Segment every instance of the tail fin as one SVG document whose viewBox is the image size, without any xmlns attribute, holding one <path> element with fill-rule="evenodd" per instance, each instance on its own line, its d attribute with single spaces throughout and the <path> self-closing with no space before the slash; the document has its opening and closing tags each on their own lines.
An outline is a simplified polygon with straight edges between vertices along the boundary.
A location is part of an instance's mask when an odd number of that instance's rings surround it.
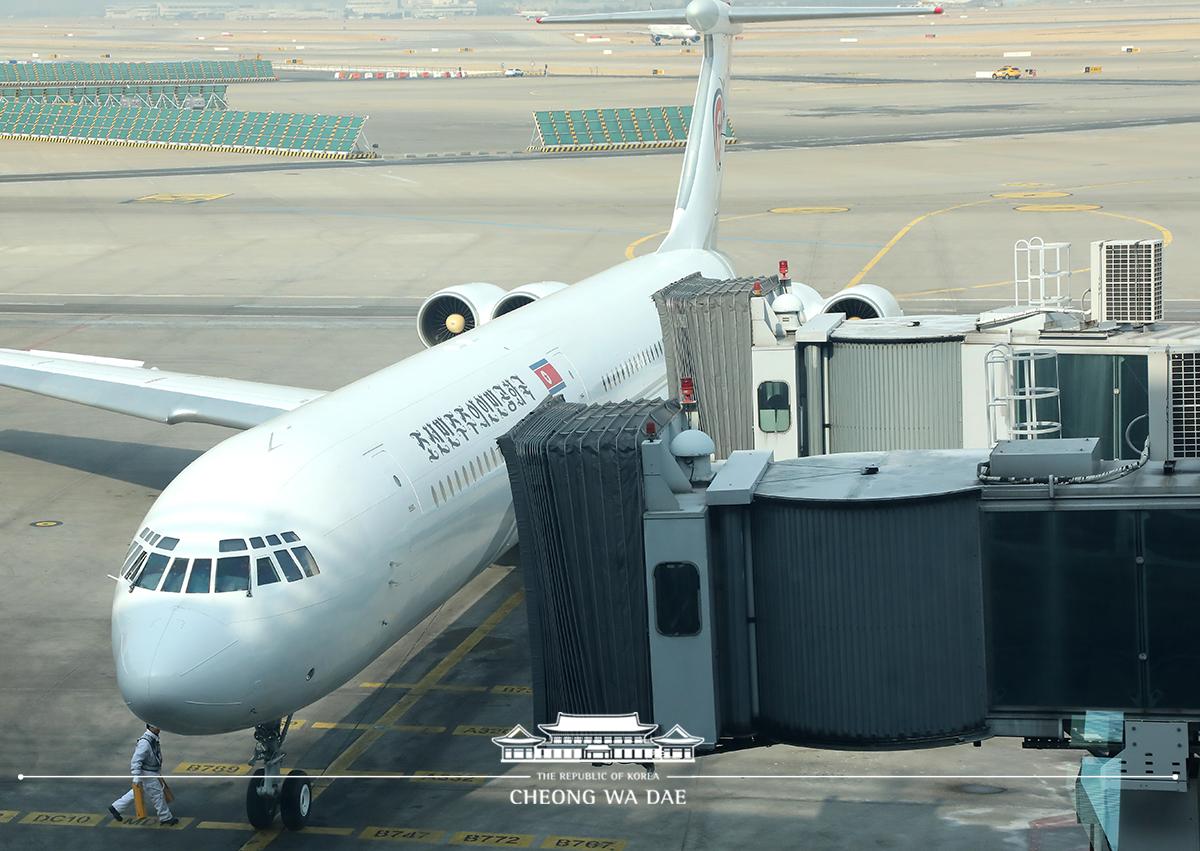
<svg viewBox="0 0 1200 851">
<path fill-rule="evenodd" d="M 943 9 L 920 6 L 873 8 L 867 7 L 732 7 L 729 0 L 691 0 L 685 10 L 604 13 L 542 18 L 540 23 L 559 23 L 688 24 L 703 36 L 704 55 L 696 93 L 679 188 L 671 228 L 659 248 L 660 252 L 681 249 L 715 249 L 716 243 L 725 138 L 727 87 L 733 38 L 741 29 L 741 24 L 835 18 L 880 17 L 941 13 Z"/>
</svg>

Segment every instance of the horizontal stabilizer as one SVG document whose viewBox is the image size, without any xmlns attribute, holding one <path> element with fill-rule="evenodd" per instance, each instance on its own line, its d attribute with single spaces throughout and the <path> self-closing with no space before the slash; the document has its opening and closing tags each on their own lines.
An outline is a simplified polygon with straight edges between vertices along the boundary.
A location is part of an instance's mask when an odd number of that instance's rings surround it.
<svg viewBox="0 0 1200 851">
<path fill-rule="evenodd" d="M 684 25 L 688 23 L 683 8 L 674 10 L 657 10 L 602 13 L 590 13 L 578 15 L 548 16 L 537 19 L 537 23 L 560 24 L 623 23 L 628 24 L 673 24 Z"/>
<path fill-rule="evenodd" d="M 918 6 L 874 7 L 744 7 L 732 6 L 729 15 L 730 22 L 735 24 L 779 22 L 837 18 L 906 16 L 929 14 L 942 14 L 942 7 Z"/>
<path fill-rule="evenodd" d="M 142 367 L 140 362 L 61 353 L 0 349 L 0 387 L 8 387 L 168 424 L 187 422 L 212 424 L 239 429 L 248 429 L 323 395 L 323 391 L 238 380 L 171 372 Z"/>
</svg>

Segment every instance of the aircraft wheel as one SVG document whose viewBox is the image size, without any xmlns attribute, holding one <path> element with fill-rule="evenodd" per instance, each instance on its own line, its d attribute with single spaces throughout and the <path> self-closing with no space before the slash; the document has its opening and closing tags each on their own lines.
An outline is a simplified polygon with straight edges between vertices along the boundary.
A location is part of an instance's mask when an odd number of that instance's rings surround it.
<svg viewBox="0 0 1200 851">
<path fill-rule="evenodd" d="M 273 823 L 278 805 L 277 800 L 259 795 L 258 791 L 263 784 L 264 769 L 260 768 L 255 771 L 247 788 L 246 799 L 246 809 L 249 823 L 257 829 L 265 829 L 270 827 Z"/>
<path fill-rule="evenodd" d="M 310 812 L 312 797 L 311 781 L 307 777 L 303 771 L 297 769 L 290 772 L 283 784 L 280 806 L 282 822 L 288 830 L 297 831 L 302 829 L 305 825 Z"/>
</svg>

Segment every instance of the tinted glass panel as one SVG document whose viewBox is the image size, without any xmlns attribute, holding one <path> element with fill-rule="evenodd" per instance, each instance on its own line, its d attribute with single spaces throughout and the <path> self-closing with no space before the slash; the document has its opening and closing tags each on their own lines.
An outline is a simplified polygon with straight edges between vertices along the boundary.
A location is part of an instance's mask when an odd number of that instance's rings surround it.
<svg viewBox="0 0 1200 851">
<path fill-rule="evenodd" d="M 190 575 L 188 577 L 186 588 L 186 593 L 206 593 L 210 592 L 211 566 L 211 559 L 197 559 L 193 564 Z"/>
<path fill-rule="evenodd" d="M 264 539 L 260 537 L 252 537 L 250 540 L 251 547 L 256 549 L 265 547 Z"/>
<path fill-rule="evenodd" d="M 759 428 L 763 431 L 770 433 L 784 432 L 788 431 L 791 425 L 790 417 L 789 390 L 788 386 L 785 382 L 773 381 L 768 381 L 760 383 L 757 393 Z"/>
<path fill-rule="evenodd" d="M 267 543 L 271 545 L 280 545 L 281 541 L 278 535 L 267 535 L 266 538 Z"/>
<path fill-rule="evenodd" d="M 162 536 L 156 533 L 152 533 L 148 541 L 152 546 L 156 544 L 161 537 Z"/>
<path fill-rule="evenodd" d="M 306 576 L 313 576 L 318 575 L 320 571 L 313 557 L 307 547 L 301 546 L 293 548 L 292 552 Z"/>
<path fill-rule="evenodd" d="M 270 558 L 258 558 L 256 565 L 256 581 L 258 586 L 262 586 L 280 581 L 276 570 L 273 563 Z"/>
<path fill-rule="evenodd" d="M 150 531 L 147 527 L 142 530 L 139 536 L 142 540 L 148 540 L 150 535 Z"/>
<path fill-rule="evenodd" d="M 295 581 L 302 578 L 302 574 L 300 569 L 291 555 L 287 550 L 276 550 L 275 555 L 285 576 L 288 581 Z"/>
<path fill-rule="evenodd" d="M 658 564 L 654 570 L 656 617 L 658 631 L 665 636 L 685 636 L 698 634 L 701 628 L 700 611 L 700 586 L 698 569 L 694 564 L 681 562 Z"/>
<path fill-rule="evenodd" d="M 150 555 L 142 572 L 135 584 L 139 587 L 152 589 L 157 587 L 169 560 L 167 556 L 155 553 Z"/>
<path fill-rule="evenodd" d="M 122 575 L 128 577 L 129 569 L 137 559 L 139 554 L 143 552 L 141 548 L 138 544 L 134 543 L 131 546 L 122 568 Z"/>
<path fill-rule="evenodd" d="M 164 537 L 159 541 L 157 546 L 162 549 L 170 551 L 173 551 L 179 543 L 179 539 L 170 537 Z"/>
<path fill-rule="evenodd" d="M 160 590 L 164 592 L 181 592 L 188 565 L 188 559 L 176 558 L 172 563 Z"/>
<path fill-rule="evenodd" d="M 247 549 L 245 540 L 241 539 L 224 539 L 219 542 L 219 552 L 239 552 Z"/>
<path fill-rule="evenodd" d="M 1034 708 L 1079 707 L 1113 709 L 1135 706 L 1140 702 L 1137 635 L 1136 514 L 1116 511 L 1033 511 L 1029 512 L 989 512 L 982 515 L 986 619 L 993 708 Z"/>
<path fill-rule="evenodd" d="M 1148 645 L 1149 709 L 1180 709 L 1200 706 L 1200 618 L 1196 618 L 1195 603 L 1200 597 L 1200 562 L 1196 554 L 1195 531 L 1200 525 L 1200 512 L 1181 510 L 1143 512 L 1143 529 Z"/>
<path fill-rule="evenodd" d="M 1147 435 L 1146 420 L 1131 425 L 1132 421 L 1146 414 L 1148 410 L 1148 373 L 1146 356 L 1136 355 L 1100 355 L 1060 354 L 1058 360 L 1062 433 L 1063 438 L 1099 437 L 1101 458 L 1131 459 L 1138 457 Z M 1129 441 L 1124 440 L 1127 427 L 1129 431 Z"/>
<path fill-rule="evenodd" d="M 124 578 L 133 579 L 142 566 L 144 565 L 147 555 L 145 551 L 141 551 L 139 555 L 135 559 L 134 563 L 126 573 Z"/>
<path fill-rule="evenodd" d="M 247 555 L 217 559 L 217 566 L 215 588 L 215 592 L 247 591 L 250 586 L 249 570 L 250 560 Z"/>
<path fill-rule="evenodd" d="M 299 541 L 299 537 L 292 531 L 282 533 L 282 537 L 285 542 L 294 543 Z"/>
</svg>

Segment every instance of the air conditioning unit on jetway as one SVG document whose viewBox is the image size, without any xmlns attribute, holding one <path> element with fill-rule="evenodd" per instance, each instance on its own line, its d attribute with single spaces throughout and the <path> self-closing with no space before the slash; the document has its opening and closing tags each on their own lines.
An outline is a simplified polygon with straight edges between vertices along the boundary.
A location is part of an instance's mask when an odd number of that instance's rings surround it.
<svg viewBox="0 0 1200 851">
<path fill-rule="evenodd" d="M 1091 250 L 1092 302 L 1092 314 L 1095 321 L 1137 324 L 1146 324 L 1161 321 L 1163 317 L 1162 239 L 1145 240 L 1106 240 L 1093 242 Z"/>
</svg>

